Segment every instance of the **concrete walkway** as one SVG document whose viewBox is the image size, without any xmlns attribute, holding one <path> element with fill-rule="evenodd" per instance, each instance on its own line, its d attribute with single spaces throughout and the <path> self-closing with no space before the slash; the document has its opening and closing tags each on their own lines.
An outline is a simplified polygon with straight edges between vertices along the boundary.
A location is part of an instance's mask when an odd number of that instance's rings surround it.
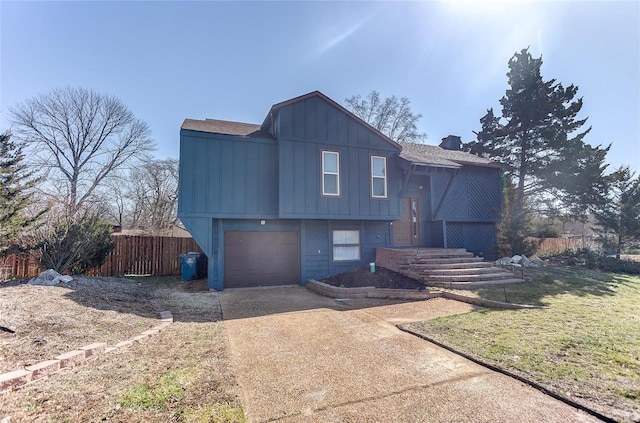
<svg viewBox="0 0 640 423">
<path fill-rule="evenodd" d="M 250 422 L 552 422 L 595 422 L 599 420 L 506 376 L 496 373 L 416 337 L 398 330 L 394 325 L 471 311 L 474 306 L 445 299 L 404 303 L 381 300 L 361 300 L 339 301 L 317 295 L 299 287 L 265 289 L 225 290 L 219 294 L 231 349 L 232 362 L 240 387 L 243 408 Z"/>
</svg>

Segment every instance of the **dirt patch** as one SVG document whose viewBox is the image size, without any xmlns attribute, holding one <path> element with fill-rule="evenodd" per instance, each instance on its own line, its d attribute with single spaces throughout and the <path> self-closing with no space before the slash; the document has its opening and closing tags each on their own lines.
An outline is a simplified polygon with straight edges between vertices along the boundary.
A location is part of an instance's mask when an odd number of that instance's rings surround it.
<svg viewBox="0 0 640 423">
<path fill-rule="evenodd" d="M 396 289 L 425 290 L 425 284 L 396 272 L 380 267 L 376 267 L 375 272 L 371 273 L 368 266 L 364 266 L 324 279 L 320 281 L 338 287 L 347 287 L 345 288 L 372 286 L 377 288 Z"/>
<path fill-rule="evenodd" d="M 77 278 L 69 284 L 54 287 L 32 286 L 15 282 L 0 285 L 0 325 L 16 330 L 14 335 L 6 333 L 0 337 L 2 371 L 13 370 L 95 342 L 106 342 L 110 345 L 129 339 L 158 324 L 158 311 L 170 310 L 177 322 L 146 342 L 115 350 L 88 360 L 75 368 L 65 370 L 0 398 L 0 419 L 10 415 L 13 421 L 79 421 L 154 422 L 187 420 L 185 416 L 211 416 L 219 411 L 223 413 L 238 407 L 235 379 L 229 366 L 228 349 L 217 293 L 208 291 L 204 280 L 181 283 L 176 277 L 127 279 L 107 278 Z M 163 406 L 128 405 L 123 399 L 130 393 L 153 387 L 175 374 L 189 375 L 179 381 L 180 400 L 168 398 Z M 32 342 L 38 338 L 45 338 L 46 342 Z"/>
</svg>

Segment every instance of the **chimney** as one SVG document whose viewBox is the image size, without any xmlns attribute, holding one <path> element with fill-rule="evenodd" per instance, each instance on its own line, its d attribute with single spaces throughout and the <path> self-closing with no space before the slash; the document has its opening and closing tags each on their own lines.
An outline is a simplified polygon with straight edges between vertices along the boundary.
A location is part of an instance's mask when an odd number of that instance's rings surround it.
<svg viewBox="0 0 640 423">
<path fill-rule="evenodd" d="M 448 150 L 458 150 L 458 151 L 462 149 L 462 142 L 460 136 L 448 135 L 447 137 L 443 138 L 441 143 L 440 146 L 441 147 Z"/>
</svg>

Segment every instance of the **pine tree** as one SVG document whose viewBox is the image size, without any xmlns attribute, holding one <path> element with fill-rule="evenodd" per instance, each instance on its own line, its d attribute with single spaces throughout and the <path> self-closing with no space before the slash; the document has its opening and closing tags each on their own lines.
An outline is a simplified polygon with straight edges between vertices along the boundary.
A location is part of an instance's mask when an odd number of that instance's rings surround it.
<svg viewBox="0 0 640 423">
<path fill-rule="evenodd" d="M 12 253 L 19 252 L 22 246 L 21 235 L 36 224 L 45 211 L 41 211 L 34 214 L 27 213 L 27 208 L 32 204 L 33 188 L 38 181 L 22 162 L 24 158 L 21 147 L 12 142 L 10 133 L 6 132 L 0 135 L 0 257 L 4 257 Z"/>
<path fill-rule="evenodd" d="M 578 87 L 573 85 L 565 87 L 554 79 L 544 81 L 541 74 L 542 58 L 533 58 L 526 48 L 512 56 L 508 64 L 509 70 L 507 74 L 509 86 L 501 100 L 502 116 L 496 116 L 491 108 L 480 120 L 482 130 L 477 133 L 477 140 L 468 144 L 468 151 L 503 163 L 506 174 L 514 185 L 513 197 L 509 207 L 511 231 L 516 237 L 523 238 L 527 219 L 532 210 L 545 208 L 548 213 L 551 208 L 563 207 L 567 213 L 586 209 L 585 204 L 597 198 L 605 168 L 604 159 L 609 148 L 593 147 L 584 142 L 584 138 L 592 128 L 582 129 L 588 119 L 578 119 L 583 103 L 582 98 L 576 98 Z M 580 202 L 576 208 L 576 201 Z"/>
<path fill-rule="evenodd" d="M 613 246 L 616 251 L 616 257 L 620 260 L 620 255 L 624 247 L 630 242 L 640 242 L 640 177 L 630 171 L 629 167 L 621 167 L 608 177 L 607 193 L 599 208 L 594 213 L 604 239 L 613 238 Z"/>
</svg>

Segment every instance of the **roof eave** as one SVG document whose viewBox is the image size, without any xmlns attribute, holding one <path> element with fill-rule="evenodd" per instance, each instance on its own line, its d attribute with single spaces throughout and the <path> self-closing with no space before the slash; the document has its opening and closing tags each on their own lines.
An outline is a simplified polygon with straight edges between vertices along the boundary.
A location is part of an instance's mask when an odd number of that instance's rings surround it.
<svg viewBox="0 0 640 423">
<path fill-rule="evenodd" d="M 501 168 L 505 167 L 502 164 L 495 162 L 482 163 L 458 160 L 451 160 L 463 166 L 476 166 L 480 167 L 497 168 Z"/>
<path fill-rule="evenodd" d="M 440 168 L 454 169 L 458 169 L 462 167 L 462 165 L 448 165 L 438 164 L 419 162 L 408 162 L 412 165 L 427 166 L 427 167 Z"/>
</svg>

